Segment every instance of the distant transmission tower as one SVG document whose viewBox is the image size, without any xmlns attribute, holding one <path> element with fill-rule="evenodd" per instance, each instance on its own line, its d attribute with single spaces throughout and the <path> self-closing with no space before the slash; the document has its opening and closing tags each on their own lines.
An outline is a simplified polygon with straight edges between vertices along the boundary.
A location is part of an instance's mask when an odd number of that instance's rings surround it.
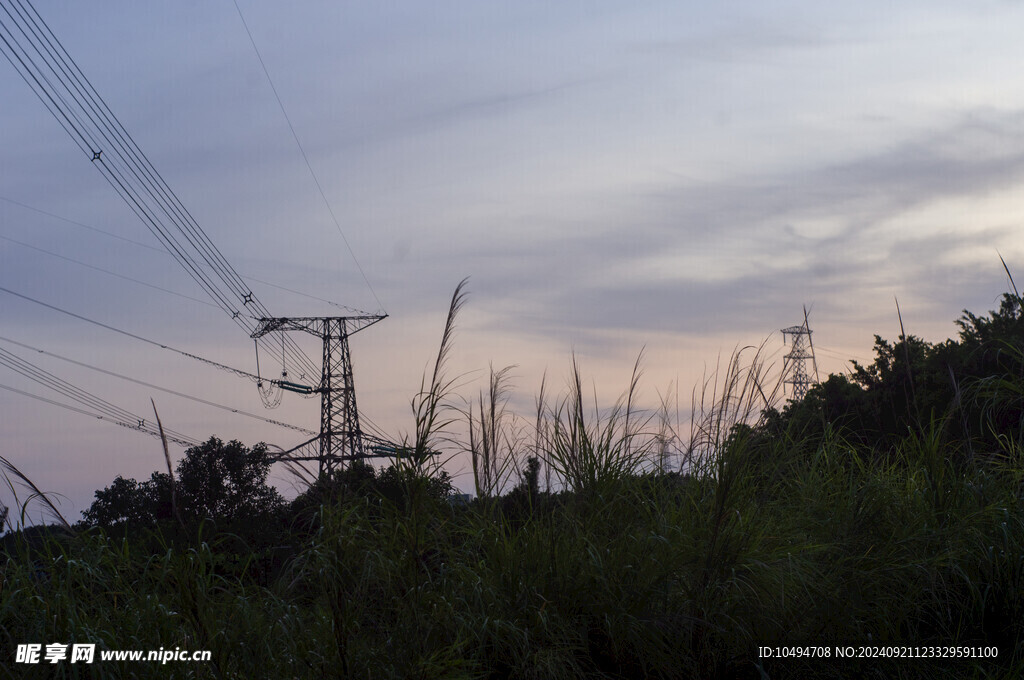
<svg viewBox="0 0 1024 680">
<path fill-rule="evenodd" d="M 799 326 L 793 326 L 780 330 L 783 334 L 785 343 L 788 336 L 792 336 L 792 349 L 784 358 L 784 374 L 790 376 L 784 381 L 792 385 L 792 401 L 799 401 L 804 398 L 813 382 L 817 379 L 817 367 L 811 337 L 812 332 L 809 327 L 807 308 L 804 308 L 804 323 Z M 808 359 L 812 363 L 815 379 L 812 380 L 807 367 Z"/>
<path fill-rule="evenodd" d="M 385 314 L 340 317 L 261 318 L 259 325 L 252 335 L 255 339 L 274 331 L 303 331 L 323 339 L 323 361 L 320 385 L 315 388 L 285 381 L 275 381 L 283 389 L 306 394 L 321 393 L 321 430 L 318 436 L 285 452 L 281 457 L 288 460 L 317 460 L 319 464 L 319 477 L 331 478 L 336 467 L 342 467 L 345 461 L 374 457 L 366 448 L 364 441 L 366 437 L 360 428 L 348 338 L 352 334 L 384 319 Z M 314 455 L 296 454 L 318 441 L 318 452 Z"/>
</svg>

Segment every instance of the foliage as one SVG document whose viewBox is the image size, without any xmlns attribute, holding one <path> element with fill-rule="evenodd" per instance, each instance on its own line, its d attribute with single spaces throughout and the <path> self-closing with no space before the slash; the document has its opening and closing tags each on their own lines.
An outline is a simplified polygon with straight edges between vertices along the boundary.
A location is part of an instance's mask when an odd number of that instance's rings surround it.
<svg viewBox="0 0 1024 680">
<path fill-rule="evenodd" d="M 424 474 L 411 467 L 393 463 L 378 470 L 365 461 L 356 460 L 337 470 L 332 478 L 318 480 L 290 504 L 289 514 L 296 518 L 307 518 L 312 513 L 317 513 L 325 506 L 336 506 L 354 503 L 362 503 L 376 510 L 375 514 L 379 515 L 383 506 L 405 510 L 418 500 L 431 504 L 445 503 L 452 492 L 452 482 L 449 474 L 442 469 L 433 474 Z"/>
<path fill-rule="evenodd" d="M 595 397 L 592 414 L 588 405 L 578 364 L 574 358 L 568 393 L 541 421 L 545 439 L 548 443 L 547 462 L 569 491 L 586 496 L 599 497 L 612 491 L 621 479 L 635 473 L 649 462 L 653 440 L 642 436 L 643 429 L 649 424 L 651 418 L 639 416 L 634 404 L 639 383 L 641 356 L 634 365 L 629 387 L 607 414 L 602 414 Z"/>
<path fill-rule="evenodd" d="M 490 369 L 489 387 L 486 396 L 481 391 L 475 417 L 472 401 L 467 414 L 468 430 L 468 449 L 471 459 L 475 489 L 477 497 L 491 497 L 499 495 L 504 489 L 515 468 L 517 451 L 520 447 L 521 437 L 512 415 L 508 410 L 509 389 L 511 366 L 495 371 L 492 365 Z"/>
<path fill-rule="evenodd" d="M 447 415 L 451 408 L 446 400 L 455 385 L 456 379 L 448 377 L 446 370 L 455 332 L 455 321 L 466 299 L 465 287 L 469 279 L 463 279 L 456 287 L 451 300 L 438 352 L 429 383 L 424 373 L 419 391 L 411 404 L 415 422 L 415 435 L 411 444 L 397 462 L 419 468 L 429 464 L 430 459 L 435 456 L 441 441 L 447 436 L 447 429 L 456 419 Z"/>
<path fill-rule="evenodd" d="M 83 514 L 85 523 L 93 526 L 110 527 L 123 523 L 134 527 L 152 525 L 159 521 L 171 518 L 171 506 L 170 477 L 165 473 L 154 472 L 149 480 L 140 483 L 134 479 L 126 479 L 119 475 L 109 487 L 96 491 L 94 503 Z"/>
<path fill-rule="evenodd" d="M 637 370 L 625 397 L 611 410 L 583 407 L 582 379 L 575 367 L 568 394 L 552 409 L 539 397 L 536 441 L 517 436 L 507 458 L 489 461 L 520 477 L 511 491 L 459 506 L 445 501 L 452 482 L 433 468 L 397 460 L 381 471 L 356 461 L 299 497 L 286 512 L 297 529 L 279 536 L 282 568 L 266 570 L 248 544 L 223 535 L 189 544 L 147 543 L 111 532 L 22 531 L 5 538 L 0 595 L 0 639 L 9 649 L 23 641 L 95 641 L 100 649 L 210 648 L 213 662 L 173 666 L 174 677 L 587 678 L 1021 677 L 1024 669 L 1024 457 L 1019 420 L 1023 380 L 1018 307 L 1009 305 L 985 319 L 966 317 L 960 339 L 935 346 L 913 338 L 876 342 L 876 360 L 846 376 L 834 376 L 779 410 L 759 352 L 741 351 L 702 384 L 681 469 L 665 472 L 655 443 L 679 440 L 678 433 L 646 432 L 647 420 L 632 406 Z M 761 658 L 756 648 L 796 644 L 998 648 L 997 658 L 909 659 Z M 223 489 L 247 488 L 227 465 L 195 452 L 195 468 L 222 475 L 225 485 L 195 488 L 179 464 L 178 489 L 183 506 L 207 508 L 190 516 L 242 512 L 237 504 L 221 505 Z M 149 493 L 165 499 L 170 480 L 156 474 L 145 483 L 117 478 L 90 510 L 116 524 L 144 521 L 131 513 Z M 100 671 L 106 677 L 138 677 L 151 669 L 112 661 Z M 540 485 L 545 468 L 560 476 L 561 493 Z M 423 394 L 419 403 L 441 405 L 438 395 Z M 417 438 L 432 441 L 429 419 Z"/>
<path fill-rule="evenodd" d="M 963 453 L 997 450 L 1001 438 L 1008 437 L 1019 443 L 1024 435 L 1024 401 L 1019 390 L 1024 373 L 1024 317 L 1019 296 L 1005 293 L 998 310 L 991 311 L 988 316 L 979 317 L 965 310 L 958 322 L 959 338 L 933 344 L 913 336 L 901 336 L 894 343 L 875 336 L 874 361 L 866 366 L 853 361 L 850 376 L 833 375 L 811 389 L 802 401 L 789 403 L 776 418 L 775 433 L 791 423 L 806 436 L 820 439 L 829 428 L 843 430 L 848 436 L 880 454 L 891 450 L 910 433 L 920 434 L 936 419 L 942 420 L 947 438 L 964 442 Z"/>
<path fill-rule="evenodd" d="M 69 530 L 70 526 L 56 505 L 56 494 L 47 493 L 40 490 L 15 464 L 0 454 L 0 477 L 9 492 L 14 507 L 18 509 L 19 513 L 17 517 L 12 517 L 8 506 L 2 506 L 2 521 L 0 521 L 0 533 L 4 530 L 5 526 L 12 529 L 27 526 L 31 508 L 35 506 L 41 510 L 42 516 L 50 518 L 53 522 Z M 19 497 L 19 487 L 29 493 L 23 500 Z"/>
<path fill-rule="evenodd" d="M 207 442 L 187 450 L 185 456 L 177 465 L 176 476 L 179 500 L 185 514 L 197 521 L 205 519 L 228 522 L 240 520 L 256 521 L 274 514 L 283 502 L 277 491 L 265 483 L 271 463 L 265 444 L 261 443 L 249 449 L 236 440 L 226 443 L 212 436 Z"/>
<path fill-rule="evenodd" d="M 512 521 L 481 503 L 458 509 L 445 503 L 418 506 L 416 514 L 354 493 L 323 506 L 314 532 L 293 536 L 288 568 L 268 582 L 225 561 L 233 556 L 248 557 L 242 547 L 223 541 L 149 549 L 128 538 L 92 533 L 12 551 L 0 597 L 4 643 L 35 640 L 94 640 L 102 648 L 210 648 L 214 662 L 175 667 L 180 677 L 613 677 L 760 677 L 759 665 L 771 678 L 895 676 L 1010 676 L 1024 658 L 1024 508 L 1018 490 L 1024 471 L 1020 457 L 956 474 L 936 439 L 907 438 L 899 448 L 899 460 L 873 464 L 867 450 L 835 437 L 812 451 L 780 439 L 751 464 L 743 461 L 755 452 L 742 434 L 732 439 L 722 468 L 737 471 L 724 493 L 713 478 L 656 472 L 622 477 L 597 504 L 564 492 L 556 503 L 540 502 L 524 521 Z M 756 646 L 801 642 L 820 644 L 951 644 L 999 646 L 999 659 L 884 661 L 758 660 Z M 129 677 L 145 668 L 111 664 L 103 669 L 107 677 Z"/>
<path fill-rule="evenodd" d="M 175 479 L 166 473 L 154 472 L 149 480 L 142 482 L 118 476 L 110 486 L 96 492 L 93 504 L 83 514 L 85 523 L 90 526 L 107 527 L 122 524 L 135 527 L 148 526 L 172 518 L 172 482 L 177 490 L 177 501 L 188 524 L 194 526 L 205 520 L 228 524 L 241 521 L 254 522 L 267 519 L 279 512 L 284 502 L 276 490 L 265 484 L 271 462 L 265 445 L 261 443 L 249 449 L 236 440 L 225 444 L 215 436 L 203 443 L 188 449 L 176 468 Z"/>
</svg>

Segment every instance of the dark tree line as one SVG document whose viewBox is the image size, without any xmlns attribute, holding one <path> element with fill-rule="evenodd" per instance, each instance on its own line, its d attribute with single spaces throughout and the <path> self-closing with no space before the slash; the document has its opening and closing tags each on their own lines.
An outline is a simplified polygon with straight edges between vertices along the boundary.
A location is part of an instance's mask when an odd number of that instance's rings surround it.
<svg viewBox="0 0 1024 680">
<path fill-rule="evenodd" d="M 149 479 L 141 482 L 118 476 L 110 486 L 96 492 L 94 504 L 82 514 L 86 524 L 107 527 L 123 524 L 134 526 L 152 526 L 161 522 L 179 519 L 190 526 L 205 520 L 226 524 L 270 519 L 280 513 L 285 504 L 279 493 L 266 483 L 271 463 L 266 445 L 261 443 L 249 448 L 235 440 L 225 443 L 215 436 L 200 445 L 189 448 L 177 465 L 173 479 L 169 473 L 154 472 Z"/>
<path fill-rule="evenodd" d="M 83 514 L 84 525 L 100 527 L 152 527 L 171 522 L 194 528 L 204 521 L 245 535 L 255 529 L 265 531 L 286 526 L 296 520 L 308 521 L 322 504 L 359 498 L 379 506 L 387 505 L 403 510 L 416 501 L 438 502 L 447 498 L 452 488 L 450 477 L 444 470 L 434 475 L 423 475 L 408 467 L 396 464 L 378 470 L 364 461 L 352 461 L 331 478 L 316 481 L 293 501 L 287 503 L 267 481 L 271 464 L 266 445 L 261 443 L 249 448 L 237 441 L 225 443 L 215 436 L 200 445 L 189 448 L 176 467 L 174 475 L 154 471 L 148 480 L 142 481 L 118 476 L 109 487 L 96 491 L 94 503 Z"/>
<path fill-rule="evenodd" d="M 932 344 L 910 334 L 891 341 L 875 336 L 874 361 L 864 366 L 854 361 L 849 375 L 833 375 L 808 391 L 804 399 L 764 413 L 762 424 L 756 428 L 737 427 L 732 438 L 752 443 L 785 436 L 809 446 L 827 436 L 839 436 L 850 443 L 882 455 L 910 435 L 938 431 L 959 455 L 972 456 L 1005 450 L 1007 442 L 1024 443 L 1024 313 L 1019 296 L 1005 294 L 998 309 L 979 317 L 966 310 L 957 322 L 959 337 Z M 329 480 L 319 480 L 289 504 L 266 481 L 271 462 L 264 443 L 249 448 L 237 441 L 225 443 L 213 436 L 207 442 L 187 450 L 173 476 L 156 471 L 144 482 L 118 476 L 109 487 L 96 492 L 94 504 L 83 514 L 86 526 L 151 526 L 172 522 L 193 527 L 204 521 L 223 527 L 282 527 L 313 516 L 322 503 L 360 498 L 372 505 L 406 510 L 420 501 L 441 502 L 452 492 L 448 474 L 422 475 L 398 463 L 378 471 L 365 462 L 354 461 Z M 531 459 L 523 470 L 521 484 L 508 494 L 507 505 L 528 508 L 537 503 L 539 461 Z"/>
<path fill-rule="evenodd" d="M 802 401 L 789 403 L 780 411 L 767 411 L 761 433 L 780 437 L 785 431 L 810 439 L 836 433 L 853 443 L 883 452 L 913 432 L 918 434 L 939 426 L 948 440 L 961 442 L 964 454 L 998 451 L 1008 440 L 1019 442 L 1024 438 L 1024 395 L 1021 390 L 1024 373 L 1024 318 L 1020 296 L 1005 294 L 998 309 L 980 317 L 966 310 L 956 323 L 960 330 L 957 338 L 933 344 L 909 334 L 891 342 L 875 335 L 874 361 L 866 366 L 853 361 L 849 375 L 830 375 L 827 380 L 813 387 Z"/>
</svg>

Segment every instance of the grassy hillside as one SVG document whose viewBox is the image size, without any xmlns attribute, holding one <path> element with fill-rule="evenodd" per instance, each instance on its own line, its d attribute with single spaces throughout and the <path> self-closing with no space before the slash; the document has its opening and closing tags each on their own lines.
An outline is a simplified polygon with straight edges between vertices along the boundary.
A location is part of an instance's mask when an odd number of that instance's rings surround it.
<svg viewBox="0 0 1024 680">
<path fill-rule="evenodd" d="M 443 369 L 437 372 L 418 401 L 418 438 L 407 457 L 381 472 L 357 464 L 258 523 L 196 518 L 24 532 L 7 537 L 0 593 L 0 645 L 10 658 L 0 665 L 0 677 L 145 677 L 575 678 L 1018 677 L 1024 675 L 1024 440 L 1021 427 L 1021 312 L 1019 304 L 986 319 L 1011 324 L 971 350 L 965 337 L 955 342 L 969 358 L 999 347 L 984 375 L 956 374 L 964 365 L 951 365 L 950 398 L 943 405 L 924 366 L 876 372 L 876 383 L 815 388 L 804 403 L 775 410 L 759 359 L 740 356 L 704 391 L 687 437 L 632 406 L 635 380 L 615 409 L 587 404 L 579 375 L 568 395 L 551 404 L 541 395 L 532 436 L 509 436 L 500 371 L 490 393 L 468 414 L 479 497 L 467 504 L 451 501 L 446 479 L 415 453 L 429 450 L 445 416 Z M 28 665 L 11 663 L 17 643 L 92 642 L 105 649 L 209 649 L 209 662 L 118 662 Z M 997 658 L 836 659 L 836 646 L 871 646 L 914 646 L 919 654 L 936 654 L 952 644 Z M 759 658 L 758 647 L 828 646 L 830 658 Z M 895 419 L 869 421 L 864 417 L 897 393 L 909 399 Z M 668 447 L 681 457 L 670 471 L 662 467 Z M 879 355 L 899 360 L 902 339 Z"/>
</svg>

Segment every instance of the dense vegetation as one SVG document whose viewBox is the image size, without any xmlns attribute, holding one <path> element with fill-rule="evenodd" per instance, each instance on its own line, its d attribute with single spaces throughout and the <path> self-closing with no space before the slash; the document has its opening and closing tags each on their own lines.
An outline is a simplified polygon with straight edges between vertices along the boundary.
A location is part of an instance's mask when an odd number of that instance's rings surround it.
<svg viewBox="0 0 1024 680">
<path fill-rule="evenodd" d="M 674 431 L 668 418 L 636 411 L 636 379 L 612 410 L 589 403 L 578 369 L 564 398 L 553 403 L 542 393 L 530 428 L 507 412 L 507 372 L 494 372 L 490 390 L 465 414 L 478 497 L 470 503 L 456 502 L 448 479 L 427 455 L 446 428 L 444 362 L 450 335 L 446 333 L 436 371 L 414 404 L 417 427 L 408 455 L 380 470 L 358 462 L 286 504 L 266 483 L 267 450 L 213 439 L 189 451 L 174 474 L 156 473 L 146 482 L 116 478 L 72 531 L 50 527 L 8 535 L 0 601 L 0 636 L 5 651 L 28 641 L 94 642 L 107 649 L 212 649 L 212 662 L 163 665 L 106 662 L 104 677 L 618 678 L 739 677 L 1016 677 L 1024 675 L 1024 319 L 1019 296 L 1006 295 L 999 309 L 980 318 L 965 312 L 957 339 L 934 345 L 911 336 L 876 341 L 874 363 L 824 380 L 802 400 L 777 408 L 759 356 L 738 355 L 699 395 L 688 437 Z M 997 659 L 758 659 L 758 645 L 958 645 L 999 648 Z M 6 673 L 58 677 L 86 677 L 85 666 L 7 666 Z"/>
</svg>

